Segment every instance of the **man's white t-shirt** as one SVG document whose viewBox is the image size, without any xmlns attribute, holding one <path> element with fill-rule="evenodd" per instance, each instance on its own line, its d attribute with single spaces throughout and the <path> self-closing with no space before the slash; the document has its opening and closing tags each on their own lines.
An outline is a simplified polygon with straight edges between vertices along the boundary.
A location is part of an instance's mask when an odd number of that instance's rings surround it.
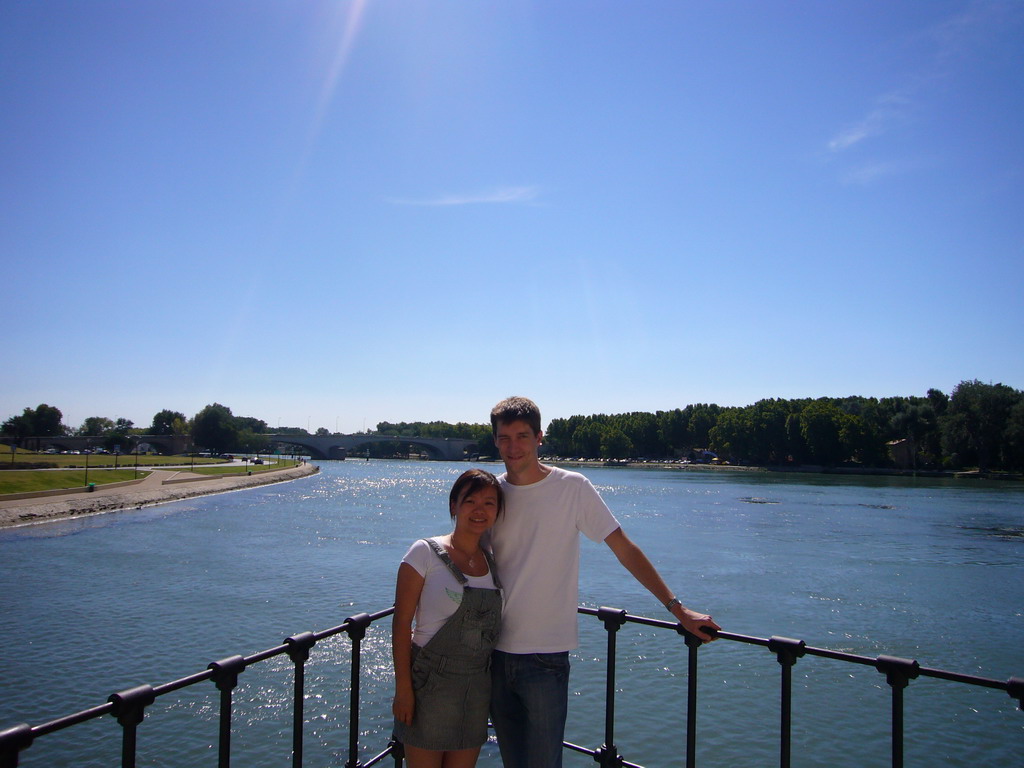
<svg viewBox="0 0 1024 768">
<path fill-rule="evenodd" d="M 510 653 L 551 653 L 572 650 L 578 646 L 578 625 L 579 533 L 598 543 L 617 529 L 619 524 L 590 481 L 580 473 L 549 466 L 550 473 L 539 482 L 526 486 L 509 484 L 506 473 L 499 476 L 506 506 L 491 532 L 491 541 L 505 596 L 502 627 L 496 649 Z"/>
<path fill-rule="evenodd" d="M 413 543 L 401 562 L 410 564 L 425 580 L 416 610 L 413 637 L 413 642 L 422 649 L 456 611 L 462 600 L 463 588 L 452 572 L 435 553 L 427 542 L 421 539 Z M 476 577 L 465 574 L 468 586 L 479 588 L 494 589 L 493 574 L 489 571 L 484 576 Z"/>
</svg>

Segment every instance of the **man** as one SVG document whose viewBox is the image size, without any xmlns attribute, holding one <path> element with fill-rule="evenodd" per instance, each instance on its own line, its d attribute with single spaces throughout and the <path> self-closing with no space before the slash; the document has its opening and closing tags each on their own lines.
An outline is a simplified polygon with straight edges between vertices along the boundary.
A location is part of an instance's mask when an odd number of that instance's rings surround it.
<svg viewBox="0 0 1024 768">
<path fill-rule="evenodd" d="M 623 566 L 671 612 L 685 629 L 706 641 L 713 639 L 703 628 L 721 629 L 709 616 L 686 608 L 666 585 L 649 559 L 626 535 L 590 481 L 581 474 L 542 464 L 537 455 L 543 437 L 538 406 L 527 398 L 511 397 L 499 402 L 491 412 L 492 434 L 506 470 L 499 478 L 505 497 L 505 514 L 492 530 L 492 545 L 506 593 L 502 628 L 492 660 L 491 714 L 505 768 L 560 768 L 568 701 L 569 651 L 578 646 L 577 607 L 578 603 L 579 533 L 606 543 Z"/>
</svg>

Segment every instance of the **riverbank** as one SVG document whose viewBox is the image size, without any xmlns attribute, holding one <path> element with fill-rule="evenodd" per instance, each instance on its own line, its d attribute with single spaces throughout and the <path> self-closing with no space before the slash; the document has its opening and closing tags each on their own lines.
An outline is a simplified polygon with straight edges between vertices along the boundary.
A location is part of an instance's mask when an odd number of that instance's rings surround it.
<svg viewBox="0 0 1024 768">
<path fill-rule="evenodd" d="M 548 458 L 541 456 L 542 462 L 571 468 L 604 467 L 639 468 L 707 472 L 750 472 L 803 474 L 881 476 L 1018 481 L 1024 480 L 1024 476 L 1018 473 L 999 471 L 962 470 L 921 470 L 875 467 L 861 467 L 847 466 L 829 467 L 814 465 L 761 466 L 722 463 L 718 464 L 652 460 L 648 461 L 600 460 Z"/>
<path fill-rule="evenodd" d="M 70 491 L 62 494 L 40 496 L 33 498 L 0 498 L 0 528 L 35 524 L 91 515 L 145 507 L 205 495 L 223 493 L 298 479 L 317 473 L 320 468 L 315 464 L 307 463 L 296 467 L 261 472 L 250 475 L 213 476 L 196 474 L 188 471 L 154 470 L 143 480 L 130 485 L 106 488 L 99 486 L 92 492 Z"/>
</svg>

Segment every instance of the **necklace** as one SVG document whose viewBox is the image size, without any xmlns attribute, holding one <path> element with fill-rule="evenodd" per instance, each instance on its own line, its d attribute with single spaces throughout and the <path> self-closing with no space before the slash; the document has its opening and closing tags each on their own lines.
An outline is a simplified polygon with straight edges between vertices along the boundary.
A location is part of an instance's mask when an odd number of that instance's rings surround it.
<svg viewBox="0 0 1024 768">
<path fill-rule="evenodd" d="M 469 568 L 474 568 L 476 564 L 475 558 L 477 553 L 469 554 L 457 548 L 452 541 L 448 545 L 453 552 L 457 552 L 465 558 Z"/>
</svg>

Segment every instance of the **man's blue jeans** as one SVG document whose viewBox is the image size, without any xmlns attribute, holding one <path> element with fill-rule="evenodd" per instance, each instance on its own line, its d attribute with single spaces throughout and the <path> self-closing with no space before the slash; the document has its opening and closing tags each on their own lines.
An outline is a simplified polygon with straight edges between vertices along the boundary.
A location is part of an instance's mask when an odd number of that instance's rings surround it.
<svg viewBox="0 0 1024 768">
<path fill-rule="evenodd" d="M 569 652 L 534 654 L 511 654 L 495 650 L 492 656 L 491 718 L 495 728 L 504 768 L 561 768 L 565 725 L 568 705 Z"/>
</svg>

